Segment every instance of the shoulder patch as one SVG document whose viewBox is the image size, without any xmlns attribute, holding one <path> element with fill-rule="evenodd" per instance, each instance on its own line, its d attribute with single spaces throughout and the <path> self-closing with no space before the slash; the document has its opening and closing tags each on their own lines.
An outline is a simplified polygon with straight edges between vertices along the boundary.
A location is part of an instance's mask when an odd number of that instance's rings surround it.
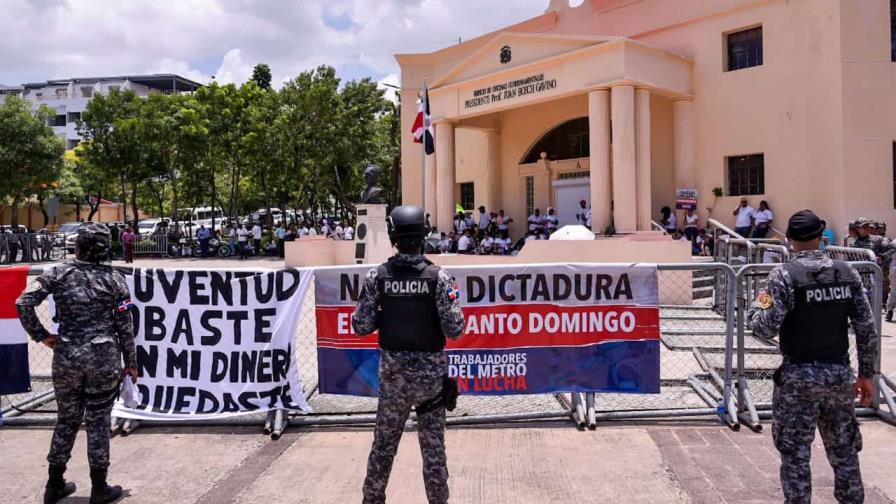
<svg viewBox="0 0 896 504">
<path fill-rule="evenodd" d="M 772 307 L 774 303 L 772 296 L 766 292 L 760 292 L 756 300 L 758 305 L 760 309 L 766 310 Z"/>
</svg>

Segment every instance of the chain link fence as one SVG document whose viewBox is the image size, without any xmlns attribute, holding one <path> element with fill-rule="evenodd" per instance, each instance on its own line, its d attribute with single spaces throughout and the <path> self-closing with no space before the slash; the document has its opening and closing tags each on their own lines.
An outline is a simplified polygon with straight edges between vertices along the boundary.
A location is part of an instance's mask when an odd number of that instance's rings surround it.
<svg viewBox="0 0 896 504">
<path fill-rule="evenodd" d="M 758 412 L 770 409 L 772 385 L 771 374 L 781 361 L 776 342 L 754 336 L 745 326 L 745 309 L 765 280 L 774 263 L 752 264 L 736 272 L 730 265 L 719 263 L 658 264 L 660 312 L 660 364 L 661 394 L 549 394 L 490 396 L 460 396 L 456 410 L 449 413 L 449 423 L 476 423 L 524 420 L 573 418 L 579 425 L 594 428 L 600 421 L 616 419 L 645 419 L 663 417 L 717 416 L 735 430 L 742 421 L 751 426 L 758 425 Z M 312 285 L 303 301 L 296 334 L 295 357 L 299 365 L 303 391 L 315 413 L 285 418 L 282 411 L 275 414 L 280 421 L 303 425 L 373 422 L 376 410 L 377 398 L 323 394 L 319 392 L 315 293 Z M 30 342 L 31 389 L 28 393 L 0 398 L 4 417 L 18 416 L 27 412 L 28 418 L 52 417 L 54 408 L 51 380 L 52 349 Z M 734 247 L 725 252 L 738 258 L 743 251 L 748 259 L 762 257 L 786 260 L 790 253 L 775 244 L 748 245 L 728 242 Z M 872 279 L 874 304 L 880 328 L 881 274 L 875 263 L 855 263 L 862 275 Z M 241 420 L 272 426 L 272 415 L 256 414 Z M 45 302 L 38 310 L 48 328 L 52 323 L 48 306 Z"/>
<path fill-rule="evenodd" d="M 36 343 L 29 339 L 28 344 L 29 367 L 30 373 L 30 390 L 20 394 L 0 396 L 0 409 L 4 418 L 11 418 L 27 414 L 32 418 L 42 416 L 55 415 L 55 405 L 52 381 L 52 370 L 53 350 L 42 344 Z M 38 307 L 37 312 L 43 324 L 48 328 L 53 326 L 49 303 L 46 301 Z M 30 276 L 29 284 L 37 277 Z"/>
</svg>

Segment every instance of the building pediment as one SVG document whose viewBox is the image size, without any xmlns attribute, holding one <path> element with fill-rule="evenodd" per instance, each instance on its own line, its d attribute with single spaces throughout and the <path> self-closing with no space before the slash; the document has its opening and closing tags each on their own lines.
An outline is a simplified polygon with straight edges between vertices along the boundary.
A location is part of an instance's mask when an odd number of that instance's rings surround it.
<svg viewBox="0 0 896 504">
<path fill-rule="evenodd" d="M 475 51 L 444 75 L 431 84 L 434 87 L 447 85 L 527 65 L 537 61 L 558 56 L 611 41 L 614 37 L 573 36 L 503 32 L 498 34 L 490 41 Z"/>
</svg>

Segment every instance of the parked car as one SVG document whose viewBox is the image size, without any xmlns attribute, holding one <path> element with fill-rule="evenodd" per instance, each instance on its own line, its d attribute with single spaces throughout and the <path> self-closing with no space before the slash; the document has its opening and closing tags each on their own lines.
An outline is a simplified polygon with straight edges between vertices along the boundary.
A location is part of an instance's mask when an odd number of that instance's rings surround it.
<svg viewBox="0 0 896 504">
<path fill-rule="evenodd" d="M 148 219 L 140 221 L 137 226 L 137 234 L 142 238 L 143 238 L 157 234 L 161 228 L 167 228 L 170 219 L 165 218 L 163 219 Z"/>
<path fill-rule="evenodd" d="M 90 221 L 85 222 L 70 222 L 60 225 L 57 232 L 61 233 L 65 248 L 67 253 L 74 254 L 75 245 L 75 241 L 77 237 L 78 230 L 83 226 L 89 223 L 93 223 Z"/>
</svg>

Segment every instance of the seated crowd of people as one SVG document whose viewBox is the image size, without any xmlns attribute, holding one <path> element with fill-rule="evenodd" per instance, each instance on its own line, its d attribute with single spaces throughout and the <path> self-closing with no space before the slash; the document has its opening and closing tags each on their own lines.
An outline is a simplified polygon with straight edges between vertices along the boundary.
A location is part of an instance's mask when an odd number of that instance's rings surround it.
<svg viewBox="0 0 896 504">
<path fill-rule="evenodd" d="M 526 241 L 547 239 L 558 229 L 558 221 L 555 209 L 549 207 L 546 214 L 542 214 L 541 210 L 536 208 L 527 220 L 527 230 L 525 236 L 515 242 L 510 236 L 510 224 L 515 221 L 502 210 L 487 212 L 484 206 L 480 206 L 478 220 L 473 215 L 472 211 L 459 211 L 454 218 L 452 231 L 438 233 L 437 253 L 475 254 L 480 255 L 512 255 L 519 251 Z"/>
</svg>

